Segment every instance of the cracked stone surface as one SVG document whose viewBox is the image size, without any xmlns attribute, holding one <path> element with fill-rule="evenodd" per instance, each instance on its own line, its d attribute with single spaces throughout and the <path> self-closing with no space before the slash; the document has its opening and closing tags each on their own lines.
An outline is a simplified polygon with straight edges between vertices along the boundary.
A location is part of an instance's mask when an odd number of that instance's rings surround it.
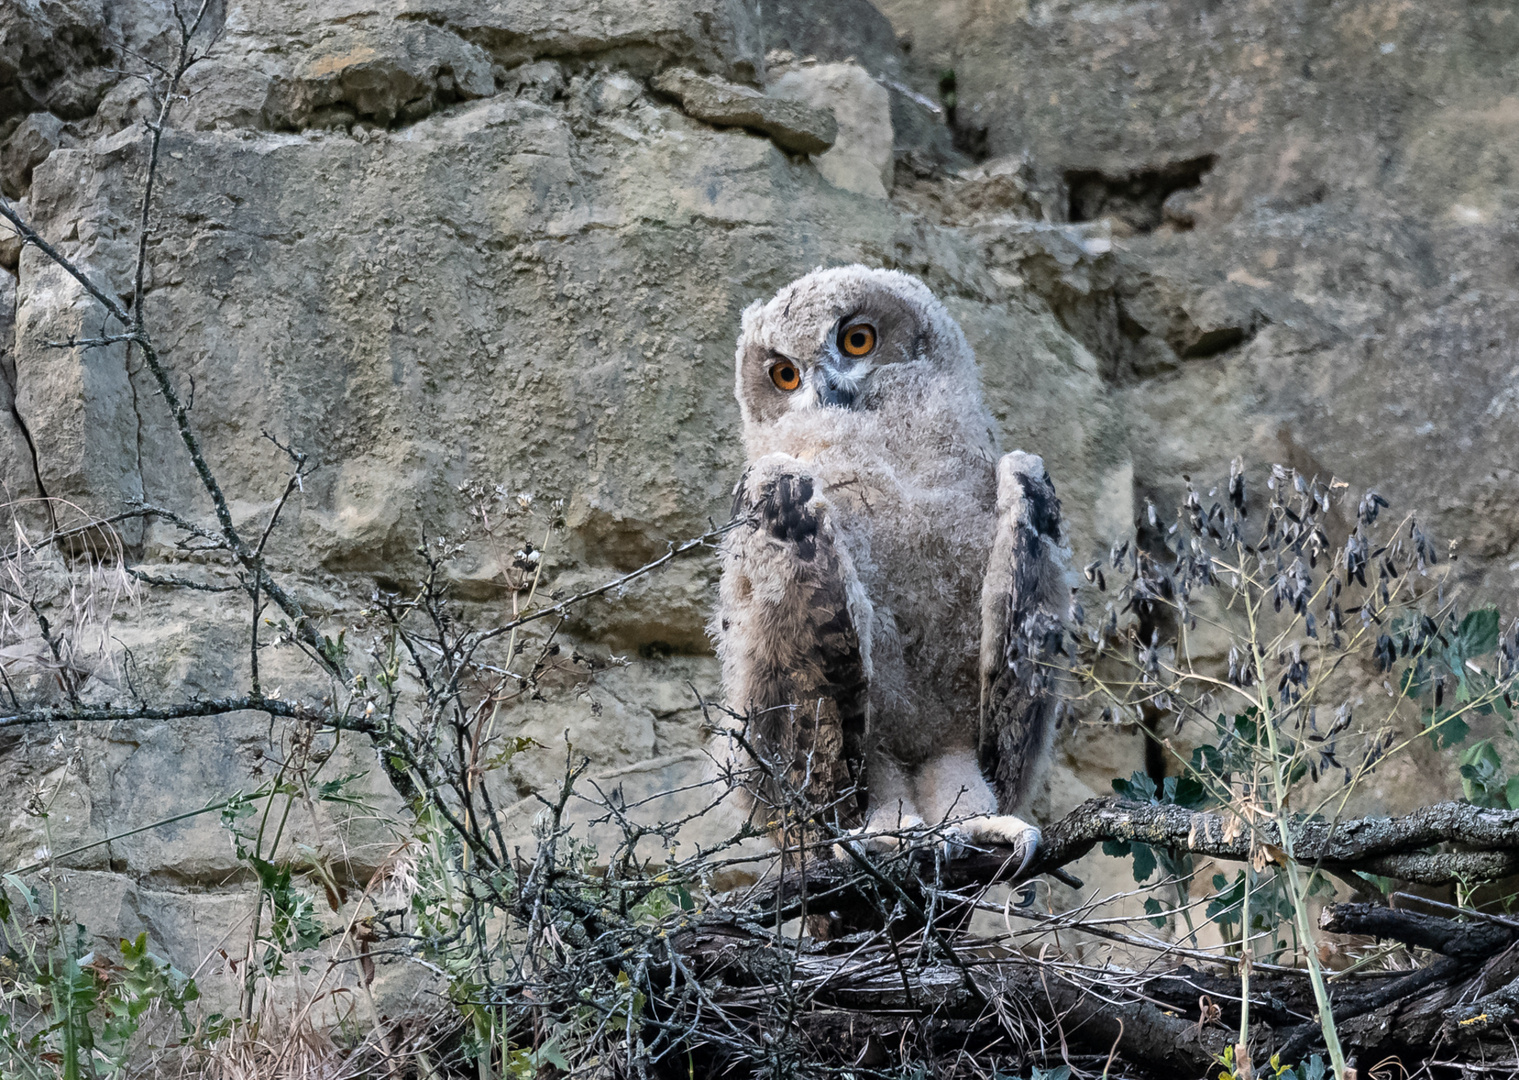
<svg viewBox="0 0 1519 1080">
<path fill-rule="evenodd" d="M 894 162 L 890 94 L 865 68 L 853 63 L 812 65 L 781 73 L 767 83 L 767 96 L 804 103 L 834 116 L 838 135 L 817 159 L 818 170 L 829 183 L 848 191 L 885 199 L 894 180 Z"/>
<path fill-rule="evenodd" d="M 838 126 L 832 111 L 797 101 L 769 97 L 751 88 L 738 86 L 681 68 L 673 68 L 659 73 L 650 82 L 654 89 L 678 102 L 684 112 L 696 119 L 718 126 L 743 127 L 765 134 L 783 149 L 793 153 L 822 155 L 833 145 L 838 134 Z"/>
<path fill-rule="evenodd" d="M 284 442 L 318 465 L 286 512 L 269 560 L 331 625 L 359 630 L 375 582 L 407 581 L 421 533 L 460 535 L 478 523 L 474 492 L 487 492 L 496 541 L 467 540 L 451 583 L 472 618 L 501 618 L 511 553 L 562 515 L 543 552 L 546 587 L 567 593 L 624 574 L 724 517 L 740 463 L 730 365 L 740 311 L 812 267 L 858 260 L 917 273 L 943 298 L 975 347 L 1005 446 L 1042 452 L 1060 489 L 1081 563 L 1187 474 L 1217 476 L 1237 453 L 1381 489 L 1459 551 L 1455 580 L 1509 604 L 1518 593 L 1519 241 L 1519 18 L 1506 3 L 1407 5 L 1365 0 L 1285 16 L 1279 5 L 880 3 L 521 2 L 228 0 L 216 53 L 193 71 L 190 102 L 166 141 L 145 309 L 240 524 L 263 522 L 285 484 Z M 43 234 L 130 300 L 147 103 L 115 57 L 159 43 L 165 8 L 154 0 L 61 2 L 0 11 L 0 143 L 26 149 L 0 168 Z M 101 329 L 100 312 L 63 273 L 0 236 L 0 482 L 13 499 L 45 491 L 104 517 L 143 500 L 204 521 L 209 513 L 152 382 L 120 345 L 80 353 L 44 343 Z M 692 556 L 576 612 L 563 639 L 591 660 L 502 719 L 544 745 L 513 760 L 499 792 L 510 828 L 524 834 L 570 743 L 627 794 L 674 791 L 700 762 L 700 710 L 685 683 L 715 698 L 719 676 L 705 637 L 716 566 Z M 17 789 L 58 784 L 54 850 L 89 843 L 260 784 L 268 722 L 236 716 L 226 721 L 0 734 L 0 775 Z M 81 854 L 70 893 L 104 936 L 148 927 L 175 961 L 195 965 L 241 902 L 232 850 L 212 815 Z M 247 677 L 244 601 L 145 585 L 111 625 L 148 687 L 207 694 Z M 818 117 L 769 127 L 696 105 L 698 85 L 757 115 L 796 103 L 762 95 L 772 50 L 775 76 L 844 66 L 873 117 L 868 196 L 803 155 L 802 133 L 827 148 Z M 1133 769 L 1144 741 L 1135 733 L 1084 728 L 1065 733 L 1043 812 L 1060 812 Z M 228 584 L 228 565 L 175 548 L 173 530 L 124 521 L 120 532 L 142 569 Z M 298 841 L 367 874 L 385 843 L 320 810 L 301 822 Z M 1381 777 L 1368 806 L 1389 812 L 1454 779 L 1451 765 L 1418 750 Z M 0 826 L 0 867 L 26 864 L 42 843 L 41 822 L 16 805 Z M 291 650 L 269 649 L 263 679 L 289 696 L 323 692 Z M 386 797 L 365 748 L 352 744 L 339 764 Z"/>
</svg>

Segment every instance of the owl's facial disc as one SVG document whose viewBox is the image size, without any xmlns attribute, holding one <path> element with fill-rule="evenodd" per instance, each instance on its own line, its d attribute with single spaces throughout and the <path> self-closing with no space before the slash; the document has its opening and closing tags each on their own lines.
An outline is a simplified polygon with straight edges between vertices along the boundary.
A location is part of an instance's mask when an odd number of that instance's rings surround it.
<svg viewBox="0 0 1519 1080">
<path fill-rule="evenodd" d="M 856 414 L 875 410 L 899 398 L 901 380 L 890 375 L 900 365 L 933 360 L 924 348 L 926 330 L 920 318 L 920 300 L 892 287 L 895 278 L 879 284 L 866 275 L 867 280 L 816 294 L 790 286 L 757 311 L 749 314 L 738 362 L 738 395 L 749 424 L 770 424 L 792 414 Z M 796 286 L 808 285 L 813 279 L 803 278 Z"/>
<path fill-rule="evenodd" d="M 825 355 L 818 362 L 815 372 L 815 390 L 818 404 L 824 407 L 854 408 L 862 390 L 869 368 L 869 364 L 844 357 Z"/>
<path fill-rule="evenodd" d="M 877 328 L 868 320 L 857 316 L 840 320 L 835 333 L 830 335 L 819 355 L 816 371 L 816 391 L 818 403 L 823 406 L 853 409 L 862 393 L 866 380 L 872 369 L 872 361 L 878 338 Z"/>
</svg>

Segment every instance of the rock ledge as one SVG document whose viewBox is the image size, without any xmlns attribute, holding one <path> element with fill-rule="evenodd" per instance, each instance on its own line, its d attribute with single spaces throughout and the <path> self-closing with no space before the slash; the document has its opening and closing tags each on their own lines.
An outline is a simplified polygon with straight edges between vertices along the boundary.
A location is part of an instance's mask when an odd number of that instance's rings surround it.
<svg viewBox="0 0 1519 1080">
<path fill-rule="evenodd" d="M 684 112 L 696 119 L 718 126 L 742 127 L 764 133 L 785 151 L 803 154 L 820 154 L 832 147 L 838 135 L 838 126 L 831 112 L 793 101 L 767 97 L 755 90 L 681 68 L 671 68 L 654 76 L 650 83 L 656 91 L 677 101 Z"/>
</svg>

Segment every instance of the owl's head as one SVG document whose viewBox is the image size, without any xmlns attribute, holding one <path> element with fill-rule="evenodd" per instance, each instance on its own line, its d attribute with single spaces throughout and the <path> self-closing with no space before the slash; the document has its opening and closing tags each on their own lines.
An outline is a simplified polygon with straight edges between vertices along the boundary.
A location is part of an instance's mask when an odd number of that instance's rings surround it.
<svg viewBox="0 0 1519 1080">
<path fill-rule="evenodd" d="M 959 389 L 975 398 L 967 404 L 980 411 L 979 387 L 972 354 L 958 325 L 922 282 L 902 272 L 853 265 L 811 272 L 781 289 L 771 301 L 757 301 L 744 312 L 737 352 L 736 391 L 746 429 L 779 424 L 808 424 L 877 411 L 914 411 L 928 406 L 930 397 L 943 398 L 945 389 Z"/>
</svg>

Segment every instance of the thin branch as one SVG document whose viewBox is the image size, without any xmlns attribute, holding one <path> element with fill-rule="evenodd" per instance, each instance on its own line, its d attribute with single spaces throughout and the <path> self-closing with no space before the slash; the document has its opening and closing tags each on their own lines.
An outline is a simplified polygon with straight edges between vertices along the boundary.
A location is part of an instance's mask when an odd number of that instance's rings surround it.
<svg viewBox="0 0 1519 1080">
<path fill-rule="evenodd" d="M 0 728 L 52 723 L 103 722 L 130 720 L 169 720 L 207 717 L 245 711 L 261 712 L 269 715 L 318 723 L 329 727 L 365 732 L 378 730 L 377 726 L 360 718 L 347 717 L 297 701 L 276 698 L 242 696 L 238 697 L 197 699 L 163 705 L 116 706 L 111 704 L 100 705 L 40 706 L 0 713 Z"/>
<path fill-rule="evenodd" d="M 486 641 L 531 622 L 564 612 L 572 606 L 623 586 L 651 572 L 675 558 L 699 547 L 709 547 L 739 524 L 740 520 L 734 519 L 723 525 L 679 544 L 671 544 L 665 554 L 628 573 L 594 588 L 581 592 L 547 607 L 502 624 L 481 635 L 479 641 Z"/>
<path fill-rule="evenodd" d="M 192 580 L 173 575 L 164 576 L 151 574 L 134 567 L 126 567 L 125 572 L 136 580 L 152 585 L 164 587 L 182 588 L 210 593 L 234 592 L 239 590 L 240 586 L 228 585 L 215 585 Z"/>
</svg>

